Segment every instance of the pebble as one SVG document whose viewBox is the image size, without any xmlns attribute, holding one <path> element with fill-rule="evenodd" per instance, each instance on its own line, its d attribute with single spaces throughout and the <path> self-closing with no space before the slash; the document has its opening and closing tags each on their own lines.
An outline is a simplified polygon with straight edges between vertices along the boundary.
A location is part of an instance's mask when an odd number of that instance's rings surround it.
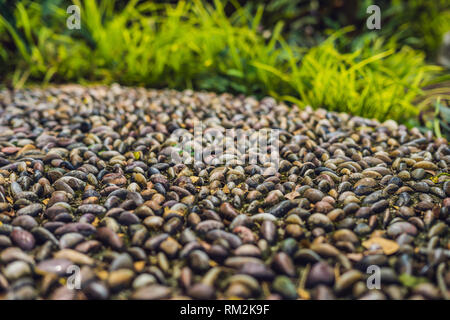
<svg viewBox="0 0 450 320">
<path fill-rule="evenodd" d="M 295 299 L 297 296 L 296 288 L 292 282 L 288 277 L 284 276 L 278 276 L 274 279 L 273 283 L 273 287 L 274 291 L 278 293 L 283 297 L 287 299 Z"/>
<path fill-rule="evenodd" d="M 333 270 L 326 262 L 321 261 L 314 264 L 308 274 L 307 282 L 306 283 L 308 287 L 314 287 L 321 284 L 328 286 L 333 286 L 335 278 Z"/>
<path fill-rule="evenodd" d="M 197 283 L 192 286 L 188 289 L 187 294 L 191 297 L 195 299 L 204 300 L 208 300 L 213 299 L 217 296 L 213 287 L 209 285 L 201 283 Z"/>
<path fill-rule="evenodd" d="M 131 299 L 138 300 L 148 300 L 163 299 L 167 299 L 171 294 L 171 289 L 165 286 L 155 284 L 152 285 L 140 288 L 131 295 Z"/>
<path fill-rule="evenodd" d="M 31 274 L 31 270 L 30 266 L 26 262 L 18 260 L 18 261 L 11 262 L 11 263 L 6 266 L 4 270 L 4 274 L 7 279 L 11 281 L 13 281 Z"/>
<path fill-rule="evenodd" d="M 10 235 L 13 242 L 22 249 L 25 250 L 30 250 L 34 248 L 35 244 L 35 239 L 33 235 L 29 232 L 28 231 L 17 228 L 12 231 Z"/>
<path fill-rule="evenodd" d="M 336 292 L 340 294 L 344 291 L 351 288 L 353 284 L 354 284 L 359 280 L 362 278 L 362 273 L 356 270 L 350 270 L 345 273 L 341 275 L 335 284 L 335 288 Z"/>
<path fill-rule="evenodd" d="M 34 203 L 22 208 L 16 212 L 18 216 L 25 215 L 29 215 L 34 217 L 35 216 L 42 212 L 42 205 L 37 203 Z"/>
<path fill-rule="evenodd" d="M 122 288 L 126 287 L 131 284 L 132 281 L 134 276 L 134 272 L 133 270 L 125 269 L 119 269 L 113 271 L 109 273 L 107 281 L 109 286 L 112 290 L 118 290 Z"/>
<path fill-rule="evenodd" d="M 395 238 L 401 234 L 406 233 L 410 235 L 415 236 L 418 232 L 416 227 L 412 224 L 408 222 L 396 222 L 388 227 L 387 232 L 388 235 Z"/>
</svg>

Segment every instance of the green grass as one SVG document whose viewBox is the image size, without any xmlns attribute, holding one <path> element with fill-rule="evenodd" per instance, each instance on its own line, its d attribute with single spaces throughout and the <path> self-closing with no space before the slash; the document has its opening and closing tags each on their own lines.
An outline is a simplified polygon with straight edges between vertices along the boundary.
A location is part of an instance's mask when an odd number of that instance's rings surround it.
<svg viewBox="0 0 450 320">
<path fill-rule="evenodd" d="M 445 33 L 450 31 L 450 0 L 368 0 L 348 1 L 298 0 L 257 0 L 244 3 L 249 12 L 256 12 L 257 4 L 265 4 L 264 16 L 264 28 L 269 29 L 282 19 L 287 23 L 283 31 L 283 35 L 289 43 L 310 47 L 323 41 L 324 37 L 328 30 L 335 31 L 347 26 L 354 26 L 355 30 L 351 34 L 349 45 L 342 49 L 350 51 L 358 48 L 365 40 L 381 37 L 385 37 L 426 53 L 428 61 L 435 61 Z M 381 30 L 371 31 L 366 28 L 366 21 L 368 17 L 367 8 L 375 3 L 381 10 Z"/>
<path fill-rule="evenodd" d="M 342 53 L 338 48 L 350 30 L 344 29 L 334 34 L 318 46 L 307 48 L 287 44 L 281 35 L 283 25 L 280 21 L 267 36 L 259 32 L 264 7 L 259 7 L 255 14 L 250 15 L 246 9 L 238 6 L 231 16 L 227 16 L 221 2 L 215 1 L 213 6 L 197 1 L 169 5 L 132 1 L 119 11 L 115 9 L 115 1 L 103 1 L 99 4 L 92 0 L 72 1 L 81 7 L 82 30 L 68 30 L 65 26 L 66 13 L 62 4 L 58 6 L 46 0 L 42 5 L 27 1 L 17 3 L 13 19 L 4 16 L 0 17 L 0 29 L 6 30 L 0 37 L 2 45 L 0 52 L 5 82 L 17 88 L 29 83 L 69 82 L 88 83 L 117 83 L 160 88 L 165 87 L 180 89 L 191 88 L 260 96 L 270 95 L 302 107 L 308 105 L 383 120 L 390 118 L 403 122 L 419 113 L 413 102 L 421 93 L 421 89 L 440 69 L 425 63 L 423 53 L 381 38 L 364 42 L 353 53 Z"/>
</svg>

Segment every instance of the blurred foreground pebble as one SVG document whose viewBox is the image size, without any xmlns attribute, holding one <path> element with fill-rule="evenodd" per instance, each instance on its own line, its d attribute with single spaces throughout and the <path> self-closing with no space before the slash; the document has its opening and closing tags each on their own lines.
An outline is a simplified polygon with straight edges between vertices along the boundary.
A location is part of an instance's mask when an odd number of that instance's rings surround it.
<svg viewBox="0 0 450 320">
<path fill-rule="evenodd" d="M 290 108 L 269 98 L 261 100 L 202 92 L 134 89 L 117 86 L 101 87 L 61 86 L 52 88 L 0 92 L 0 296 L 5 299 L 227 299 L 231 298 L 310 299 L 442 299 L 450 297 L 449 241 L 450 205 L 450 147 L 446 141 L 390 121 L 382 122 L 319 110 Z M 199 121 L 206 127 L 200 142 L 205 150 L 211 150 L 228 138 L 213 139 L 211 129 L 279 129 L 279 167 L 275 169 L 268 163 L 250 164 L 251 153 L 260 153 L 264 145 L 253 148 L 237 138 L 237 150 L 211 153 L 206 160 L 175 163 L 170 157 L 178 142 L 170 137 L 177 128 L 192 131 Z M 372 272 L 371 266 L 379 267 L 380 289 L 370 289 Z"/>
</svg>

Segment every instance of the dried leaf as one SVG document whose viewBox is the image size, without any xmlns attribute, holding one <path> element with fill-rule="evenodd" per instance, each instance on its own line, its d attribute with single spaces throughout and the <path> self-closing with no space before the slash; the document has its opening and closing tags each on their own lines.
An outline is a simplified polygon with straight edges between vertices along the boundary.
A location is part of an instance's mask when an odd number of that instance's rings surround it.
<svg viewBox="0 0 450 320">
<path fill-rule="evenodd" d="M 398 251 L 399 247 L 399 245 L 394 241 L 380 237 L 374 237 L 367 240 L 362 243 L 363 246 L 368 249 L 373 245 L 375 244 L 381 247 L 383 251 L 386 255 L 390 255 Z"/>
<path fill-rule="evenodd" d="M 145 266 L 145 261 L 138 261 L 134 263 L 134 268 L 137 269 L 135 270 L 139 272 L 143 270 Z"/>
<path fill-rule="evenodd" d="M 91 224 L 95 227 L 97 227 L 100 221 L 101 220 L 97 217 L 96 216 L 94 220 Z"/>
<path fill-rule="evenodd" d="M 306 291 L 306 290 L 299 288 L 297 291 L 298 294 L 301 299 L 308 300 L 311 298 L 309 292 Z"/>
<path fill-rule="evenodd" d="M 101 271 L 97 271 L 96 273 L 98 277 L 102 280 L 106 280 L 108 277 L 108 272 L 104 270 L 99 270 Z"/>
</svg>

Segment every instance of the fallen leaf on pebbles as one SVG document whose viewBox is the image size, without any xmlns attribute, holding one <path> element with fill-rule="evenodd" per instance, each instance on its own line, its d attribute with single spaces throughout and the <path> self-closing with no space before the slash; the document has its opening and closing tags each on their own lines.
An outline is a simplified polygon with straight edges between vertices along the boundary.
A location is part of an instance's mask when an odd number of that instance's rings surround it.
<svg viewBox="0 0 450 320">
<path fill-rule="evenodd" d="M 367 240 L 362 243 L 363 246 L 368 249 L 372 247 L 373 245 L 377 245 L 382 248 L 383 252 L 387 255 L 390 255 L 398 251 L 399 247 L 399 245 L 394 241 L 379 237 L 374 237 Z"/>
</svg>

